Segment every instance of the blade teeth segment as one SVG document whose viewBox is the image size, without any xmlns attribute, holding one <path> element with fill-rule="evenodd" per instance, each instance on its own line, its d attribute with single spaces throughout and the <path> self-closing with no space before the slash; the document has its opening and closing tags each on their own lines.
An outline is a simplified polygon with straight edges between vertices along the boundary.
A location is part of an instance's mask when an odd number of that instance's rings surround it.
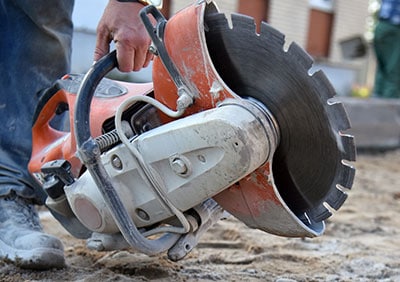
<svg viewBox="0 0 400 282">
<path fill-rule="evenodd" d="M 307 212 L 308 217 L 309 217 L 312 222 L 319 222 L 324 220 L 330 217 L 333 214 L 322 204 L 318 205 L 320 206 L 315 207 L 311 210 Z"/>
<path fill-rule="evenodd" d="M 342 168 L 337 176 L 337 184 L 344 188 L 351 189 L 354 181 L 355 175 L 356 170 L 355 169 L 352 165 L 348 164 L 343 161 L 342 162 Z"/>
<path fill-rule="evenodd" d="M 348 118 L 347 114 L 343 105 L 341 102 L 337 102 L 339 103 L 332 104 L 328 106 L 328 112 L 331 117 L 330 121 L 331 120 L 334 121 L 332 125 L 338 131 L 343 131 L 347 130 L 351 128 L 350 122 Z"/>
<path fill-rule="evenodd" d="M 340 190 L 335 187 L 333 187 L 333 188 L 330 192 L 326 200 L 326 201 L 333 209 L 338 210 L 343 204 L 347 198 L 347 194 Z"/>
<path fill-rule="evenodd" d="M 312 76 L 314 83 L 318 86 L 319 94 L 322 98 L 324 101 L 324 103 L 328 100 L 332 98 L 336 95 L 336 92 L 329 80 L 324 73 L 320 70 L 314 72 Z"/>
<path fill-rule="evenodd" d="M 275 44 L 283 48 L 283 47 L 285 43 L 285 35 L 280 32 L 267 23 L 263 22 L 261 25 L 260 32 L 261 37 L 265 39 L 265 41 L 269 44 Z"/>
<path fill-rule="evenodd" d="M 236 14 L 232 13 L 231 16 L 233 29 L 236 28 L 244 28 L 248 30 L 250 29 L 254 29 L 254 33 L 256 34 L 256 25 L 254 19 L 254 18 L 244 15 L 240 14 Z"/>
<path fill-rule="evenodd" d="M 342 103 L 338 103 L 331 105 L 330 108 L 335 114 L 335 117 L 338 125 L 337 130 L 342 131 L 343 131 L 347 130 L 351 128 L 350 121 L 347 114 L 346 110 L 343 105 Z"/>
<path fill-rule="evenodd" d="M 356 161 L 356 151 L 355 147 L 354 138 L 352 135 L 340 134 L 342 143 L 344 148 L 343 157 L 343 159 L 350 161 Z"/>
<path fill-rule="evenodd" d="M 311 68 L 313 64 L 313 60 L 309 54 L 304 51 L 302 47 L 299 46 L 296 42 L 292 42 L 289 47 L 287 52 L 290 57 L 290 61 L 297 61 L 307 70 L 311 69 Z"/>
</svg>

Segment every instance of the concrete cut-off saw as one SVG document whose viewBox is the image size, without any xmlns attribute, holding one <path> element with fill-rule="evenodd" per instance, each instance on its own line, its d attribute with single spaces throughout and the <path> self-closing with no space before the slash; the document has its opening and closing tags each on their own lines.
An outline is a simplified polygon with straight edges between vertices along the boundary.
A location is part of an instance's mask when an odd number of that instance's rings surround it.
<svg viewBox="0 0 400 282">
<path fill-rule="evenodd" d="M 229 19 L 210 1 L 197 1 L 166 20 L 154 6 L 145 6 L 140 15 L 152 41 L 151 50 L 154 54 L 152 83 L 131 83 L 104 78 L 110 71 L 118 67 L 115 50 L 100 60 L 84 75 L 66 75 L 45 91 L 36 111 L 33 128 L 33 149 L 29 170 L 48 194 L 46 204 L 56 219 L 75 237 L 87 240 L 87 247 L 100 251 L 113 250 L 130 247 L 149 256 L 165 253 L 174 261 L 182 259 L 195 247 L 200 237 L 217 221 L 231 215 L 247 225 L 275 235 L 290 237 L 315 237 L 324 233 L 326 219 L 344 203 L 354 178 L 355 147 L 352 137 L 344 132 L 350 127 L 343 105 L 334 98 L 335 91 L 322 71 L 310 72 L 313 62 L 309 55 L 293 42 L 285 51 L 285 36 L 265 22 L 257 35 L 253 18 L 233 13 Z"/>
</svg>

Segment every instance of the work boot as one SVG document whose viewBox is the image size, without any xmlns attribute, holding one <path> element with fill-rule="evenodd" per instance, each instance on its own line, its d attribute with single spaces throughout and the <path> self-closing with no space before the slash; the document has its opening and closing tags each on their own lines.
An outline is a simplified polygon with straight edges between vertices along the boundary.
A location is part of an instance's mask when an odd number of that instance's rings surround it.
<svg viewBox="0 0 400 282">
<path fill-rule="evenodd" d="M 39 269 L 62 268 L 65 264 L 63 245 L 60 240 L 50 235 L 44 233 L 40 224 L 38 214 L 31 200 L 22 198 L 14 194 L 0 198 L 0 259 L 11 262 L 22 268 Z"/>
</svg>

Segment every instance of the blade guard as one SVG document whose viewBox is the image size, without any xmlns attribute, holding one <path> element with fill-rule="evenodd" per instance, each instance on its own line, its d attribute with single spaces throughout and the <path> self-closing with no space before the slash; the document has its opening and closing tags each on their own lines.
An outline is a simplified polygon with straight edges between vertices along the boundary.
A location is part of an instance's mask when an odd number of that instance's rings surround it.
<svg viewBox="0 0 400 282">
<path fill-rule="evenodd" d="M 217 13 L 218 9 L 213 2 L 198 1 L 201 3 L 188 7 L 177 14 L 168 21 L 164 30 L 163 42 L 171 60 L 174 64 L 180 75 L 194 94 L 194 104 L 184 113 L 187 115 L 215 107 L 220 102 L 227 98 L 241 98 L 233 92 L 221 78 L 212 62 L 206 41 L 205 30 L 206 25 L 204 19 L 206 13 Z M 321 235 L 325 229 L 325 225 L 323 221 L 306 224 L 297 217 L 290 209 L 280 195 L 274 181 L 271 163 L 267 163 L 245 178 L 213 198 L 226 210 L 252 228 L 257 228 L 273 234 L 289 237 L 312 237 Z M 153 78 L 155 98 L 172 108 L 176 108 L 177 90 L 174 84 L 175 78 L 171 77 L 160 57 L 156 57 L 153 66 Z"/>
</svg>

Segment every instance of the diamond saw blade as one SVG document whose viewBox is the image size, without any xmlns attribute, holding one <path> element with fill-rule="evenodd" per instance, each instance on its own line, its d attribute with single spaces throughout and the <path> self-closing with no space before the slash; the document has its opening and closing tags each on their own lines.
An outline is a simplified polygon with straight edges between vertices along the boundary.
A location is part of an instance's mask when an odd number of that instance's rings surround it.
<svg viewBox="0 0 400 282">
<path fill-rule="evenodd" d="M 284 35 L 266 23 L 262 23 L 260 34 L 256 34 L 254 19 L 243 15 L 233 14 L 230 23 L 222 13 L 209 13 L 205 18 L 206 38 L 210 56 L 220 76 L 235 93 L 243 97 L 255 98 L 267 107 L 278 123 L 280 132 L 280 141 L 272 162 L 272 173 L 277 188 L 281 196 L 293 213 L 306 223 L 318 222 L 331 216 L 331 208 L 337 210 L 344 202 L 347 196 L 345 190 L 351 188 L 356 170 L 348 161 L 355 161 L 355 148 L 352 136 L 343 133 L 350 125 L 343 105 L 334 99 L 335 91 L 326 77 L 320 70 L 310 75 L 313 60 L 303 49 L 293 42 L 286 51 L 284 47 L 285 43 Z"/>
</svg>

